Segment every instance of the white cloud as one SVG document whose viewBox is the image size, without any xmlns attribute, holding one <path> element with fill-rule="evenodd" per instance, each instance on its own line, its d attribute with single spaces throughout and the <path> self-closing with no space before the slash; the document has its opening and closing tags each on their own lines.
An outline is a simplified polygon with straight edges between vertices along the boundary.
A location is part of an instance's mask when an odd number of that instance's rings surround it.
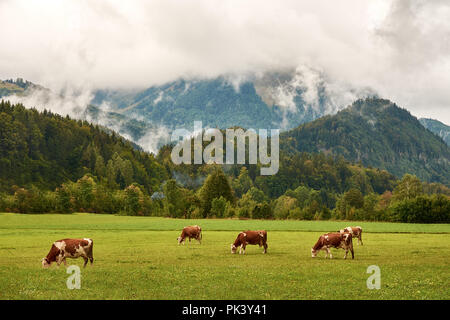
<svg viewBox="0 0 450 320">
<path fill-rule="evenodd" d="M 153 1 L 59 1 L 55 0 L 23 1 L 1 0 L 0 5 L 0 74 L 0 78 L 21 77 L 36 82 L 55 90 L 68 86 L 98 88 L 142 88 L 184 77 L 213 77 L 226 74 L 243 75 L 306 66 L 324 72 L 331 78 L 355 87 L 370 87 L 419 116 L 433 117 L 450 124 L 450 3 L 443 0 L 429 1 L 411 0 L 389 1 L 385 0 L 311 1 L 212 0 L 194 1 L 157 0 Z"/>
</svg>

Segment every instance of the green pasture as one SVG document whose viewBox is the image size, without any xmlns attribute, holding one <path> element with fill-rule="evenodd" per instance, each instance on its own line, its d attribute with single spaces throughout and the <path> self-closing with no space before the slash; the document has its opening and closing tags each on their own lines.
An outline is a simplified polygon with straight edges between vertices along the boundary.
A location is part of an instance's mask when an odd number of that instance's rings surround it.
<svg viewBox="0 0 450 320">
<path fill-rule="evenodd" d="M 450 225 L 441 224 L 429 225 L 365 222 L 235 220 L 194 220 L 85 214 L 68 214 L 25 215 L 5 213 L 0 215 L 0 299 L 292 299 L 450 299 Z M 53 241 L 70 237 L 91 237 L 94 241 L 94 265 L 82 269 L 81 289 L 68 290 L 66 286 L 68 275 L 64 266 L 41 269 L 40 261 L 48 252 Z M 322 251 L 316 259 L 311 258 L 310 249 L 322 233 L 338 230 L 349 225 L 360 225 L 363 229 L 363 247 L 354 242 L 355 259 L 343 260 L 344 250 L 332 249 L 333 260 L 325 259 Z M 247 229 L 266 229 L 268 233 L 268 254 L 262 255 L 262 248 L 248 245 L 246 255 L 231 255 L 230 246 L 238 232 Z M 179 247 L 176 240 L 182 227 L 191 224 L 203 226 L 203 240 L 201 245 L 195 241 Z M 381 272 L 381 289 L 368 290 L 366 281 L 370 275 L 366 271 L 370 265 L 379 265 Z M 83 259 L 68 260 L 68 264 L 82 265 Z"/>
</svg>

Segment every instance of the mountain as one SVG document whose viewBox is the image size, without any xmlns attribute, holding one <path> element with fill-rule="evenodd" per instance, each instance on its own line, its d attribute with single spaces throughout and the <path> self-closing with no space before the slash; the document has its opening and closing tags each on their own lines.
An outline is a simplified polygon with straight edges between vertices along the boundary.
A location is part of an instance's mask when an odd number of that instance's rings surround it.
<svg viewBox="0 0 450 320">
<path fill-rule="evenodd" d="M 79 120 L 75 120 L 45 111 L 39 112 L 35 109 L 28 109 L 20 104 L 13 105 L 9 102 L 1 100 L 0 105 L 0 191 L 6 191 L 14 185 L 23 186 L 33 185 L 42 189 L 53 189 L 68 181 L 75 181 L 87 173 L 94 174 L 98 179 L 111 187 L 118 187 L 123 188 L 135 182 L 142 186 L 149 193 L 153 190 L 158 190 L 161 182 L 167 179 L 167 173 L 163 166 L 158 163 L 151 154 L 136 149 L 134 145 L 120 136 L 88 122 Z"/>
<path fill-rule="evenodd" d="M 5 80 L 0 80 L 0 98 L 12 95 L 25 96 L 29 94 L 34 90 L 44 90 L 42 91 L 49 90 L 41 86 L 26 80 L 24 81 L 21 77 L 15 80 L 11 79 Z"/>
<path fill-rule="evenodd" d="M 55 93 L 45 87 L 20 79 L 14 80 L 10 80 L 0 81 L 0 97 L 9 100 L 13 103 L 21 103 L 29 107 L 34 107 L 40 110 L 50 110 L 55 111 L 59 114 L 68 115 L 75 119 L 84 120 L 100 125 L 103 129 L 113 130 L 126 138 L 134 142 L 137 148 L 145 148 L 145 150 L 156 153 L 158 148 L 169 141 L 169 133 L 167 129 L 156 124 L 142 117 L 131 116 L 112 111 L 108 108 L 88 104 L 91 98 L 90 92 L 77 92 L 73 93 L 70 89 L 68 95 L 66 91 Z"/>
<path fill-rule="evenodd" d="M 375 95 L 369 89 L 358 89 L 337 85 L 323 73 L 306 68 L 300 68 L 282 72 L 272 72 L 240 78 L 229 76 L 222 76 L 211 79 L 182 79 L 141 90 L 99 90 L 92 92 L 80 92 L 66 88 L 61 92 L 54 92 L 21 79 L 3 81 L 1 96 L 8 98 L 14 103 L 19 103 L 42 110 L 46 108 L 62 114 L 68 114 L 73 118 L 86 120 L 109 128 L 138 144 L 146 150 L 155 153 L 164 144 L 170 142 L 170 131 L 180 127 L 192 130 L 195 121 L 202 121 L 203 127 L 215 127 L 223 129 L 236 126 L 246 128 L 263 129 L 277 129 L 286 130 L 329 114 L 334 114 L 340 109 L 360 96 Z"/>
<path fill-rule="evenodd" d="M 281 135 L 281 147 L 290 154 L 298 152 L 322 152 L 326 154 L 339 155 L 352 162 L 361 161 L 363 165 L 387 170 L 399 177 L 406 173 L 412 173 L 426 181 L 450 184 L 449 169 L 449 149 L 441 139 L 425 129 L 423 125 L 407 111 L 398 107 L 392 102 L 374 97 L 358 100 L 347 108 L 338 112 L 344 100 L 337 99 L 338 93 L 327 81 L 326 77 L 320 74 L 297 70 L 293 73 L 271 73 L 235 82 L 232 78 L 222 77 L 206 80 L 180 80 L 139 91 L 118 91 L 104 90 L 96 91 L 87 106 L 74 106 L 74 118 L 86 120 L 113 130 L 145 149 L 156 154 L 159 148 L 169 141 L 171 130 L 179 126 L 192 130 L 194 121 L 202 121 L 204 126 L 224 128 L 239 126 L 245 128 L 295 128 Z M 49 90 L 22 80 L 1 82 L 4 92 L 25 96 L 44 91 L 45 101 L 54 101 Z M 355 91 L 349 90 L 348 99 L 360 95 L 370 95 L 370 90 Z M 435 122 L 431 129 L 439 128 Z M 445 134 L 445 127 L 438 132 Z"/>
<path fill-rule="evenodd" d="M 423 126 L 440 137 L 445 141 L 448 146 L 450 146 L 450 126 L 448 126 L 441 122 L 437 120 L 424 118 L 420 118 L 419 121 Z"/>
<path fill-rule="evenodd" d="M 350 161 L 356 162 L 360 161 L 364 166 L 370 166 L 387 170 L 399 177 L 409 172 L 416 175 L 423 180 L 431 182 L 439 182 L 450 186 L 450 148 L 438 137 L 423 127 L 419 121 L 406 110 L 399 107 L 388 100 L 375 98 L 358 99 L 350 106 L 334 115 L 329 115 L 305 124 L 280 135 L 280 149 L 293 154 L 300 152 L 322 152 L 326 154 L 340 155 Z"/>
<path fill-rule="evenodd" d="M 189 128 L 193 126 L 194 121 L 202 121 L 204 127 L 213 127 L 223 129 L 236 126 L 247 128 L 280 128 L 285 130 L 316 119 L 324 115 L 333 113 L 360 96 L 374 95 L 369 89 L 356 91 L 349 88 L 345 89 L 346 93 L 341 95 L 336 92 L 336 86 L 330 85 L 325 75 L 314 71 L 302 69 L 283 73 L 267 73 L 261 76 L 255 76 L 242 79 L 235 79 L 223 76 L 212 79 L 194 80 L 182 79 L 136 92 L 101 90 L 97 91 L 91 103 L 95 105 L 108 104 L 114 112 L 133 117 L 139 117 L 165 126 L 171 129 L 178 127 Z M 345 96 L 345 99 L 337 99 L 337 97 Z"/>
</svg>

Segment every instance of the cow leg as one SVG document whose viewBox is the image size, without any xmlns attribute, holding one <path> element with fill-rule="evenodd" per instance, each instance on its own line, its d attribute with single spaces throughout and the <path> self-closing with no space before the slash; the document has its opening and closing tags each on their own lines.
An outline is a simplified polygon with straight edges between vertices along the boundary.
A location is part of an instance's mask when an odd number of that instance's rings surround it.
<svg viewBox="0 0 450 320">
<path fill-rule="evenodd" d="M 242 254 L 243 246 L 243 245 L 242 243 L 239 250 L 239 254 Z"/>
<path fill-rule="evenodd" d="M 264 243 L 263 247 L 264 245 L 264 251 L 263 252 L 264 254 L 267 253 L 267 248 L 268 248 L 267 244 Z"/>
<path fill-rule="evenodd" d="M 62 257 L 64 256 L 60 255 L 56 257 L 56 262 L 58 269 L 61 263 L 62 263 L 64 258 Z"/>
<path fill-rule="evenodd" d="M 89 260 L 87 257 L 83 257 L 84 261 L 84 265 L 82 266 L 85 268 Z"/>
<path fill-rule="evenodd" d="M 87 258 L 89 259 L 91 266 L 93 263 L 93 259 L 94 261 L 93 256 L 93 247 L 90 247 L 90 249 L 87 255 Z"/>
<path fill-rule="evenodd" d="M 327 248 L 327 254 L 329 254 L 331 260 L 333 258 L 330 248 Z"/>
<path fill-rule="evenodd" d="M 361 233 L 358 238 L 358 241 L 362 243 L 360 244 L 363 245 Z"/>
<path fill-rule="evenodd" d="M 345 252 L 344 259 L 348 258 L 347 257 L 348 251 L 348 247 L 346 250 L 345 248 Z"/>
<path fill-rule="evenodd" d="M 243 248 L 243 254 L 245 254 L 246 246 L 244 243 Z"/>
</svg>

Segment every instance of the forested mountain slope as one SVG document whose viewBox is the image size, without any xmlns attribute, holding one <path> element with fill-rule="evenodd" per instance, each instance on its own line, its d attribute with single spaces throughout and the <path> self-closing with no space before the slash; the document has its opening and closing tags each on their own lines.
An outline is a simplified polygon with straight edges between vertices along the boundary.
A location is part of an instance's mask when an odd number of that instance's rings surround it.
<svg viewBox="0 0 450 320">
<path fill-rule="evenodd" d="M 414 174 L 424 180 L 431 182 L 440 182 L 450 186 L 450 148 L 438 137 L 423 127 L 417 119 L 406 110 L 385 99 L 370 98 L 362 100 L 358 100 L 349 107 L 333 115 L 326 116 L 309 123 L 304 124 L 295 129 L 281 134 L 281 149 L 292 154 L 299 152 L 321 152 L 328 154 L 341 155 L 349 161 L 357 162 L 361 161 L 364 166 L 370 166 L 387 170 L 399 177 L 406 173 Z"/>
<path fill-rule="evenodd" d="M 69 180 L 75 181 L 87 173 L 93 174 L 112 187 L 124 188 L 133 182 L 140 184 L 149 192 L 158 188 L 161 182 L 167 178 L 166 170 L 155 160 L 151 154 L 138 150 L 129 142 L 114 133 L 108 133 L 105 129 L 81 120 L 75 120 L 45 111 L 41 113 L 34 109 L 28 109 L 21 105 L 12 105 L 8 102 L 0 101 L 0 185 L 2 190 L 7 191 L 13 185 L 25 186 L 32 184 L 43 189 L 54 189 Z"/>
</svg>

